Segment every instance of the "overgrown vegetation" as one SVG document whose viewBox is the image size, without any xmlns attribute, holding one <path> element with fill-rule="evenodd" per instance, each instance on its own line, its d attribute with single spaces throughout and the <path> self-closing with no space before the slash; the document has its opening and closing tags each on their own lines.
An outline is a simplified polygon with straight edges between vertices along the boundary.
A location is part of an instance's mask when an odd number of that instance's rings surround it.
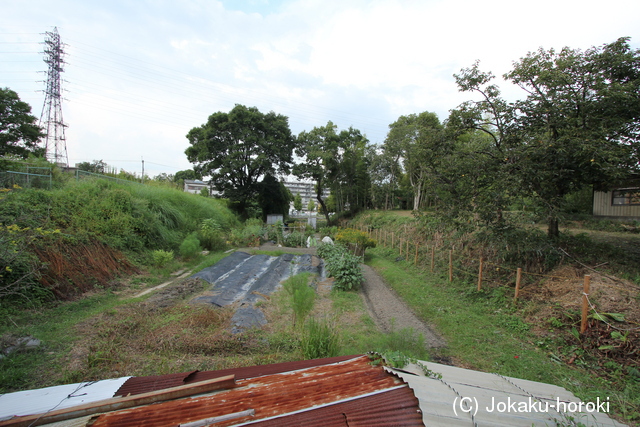
<svg viewBox="0 0 640 427">
<path fill-rule="evenodd" d="M 369 251 L 370 263 L 420 316 L 433 322 L 449 344 L 435 358 L 445 357 L 479 370 L 560 385 L 572 391 L 586 401 L 609 397 L 617 401 L 616 415 L 629 424 L 640 422 L 640 402 L 637 398 L 640 385 L 639 367 L 635 355 L 640 347 L 640 333 L 633 328 L 640 319 L 636 308 L 639 287 L 637 270 L 640 241 L 629 231 L 627 241 L 618 233 L 611 240 L 592 238 L 586 234 L 561 233 L 557 240 L 550 240 L 538 227 L 526 226 L 508 228 L 497 234 L 481 228 L 472 229 L 448 228 L 427 214 L 417 217 L 370 212 L 359 216 L 352 224 L 357 227 L 369 227 L 374 235 L 383 236 L 378 247 Z M 598 278 L 598 284 L 606 281 L 610 287 L 593 285 L 590 297 L 601 315 L 590 309 L 590 327 L 586 334 L 579 334 L 581 293 L 576 288 L 570 300 L 555 300 L 574 290 L 567 282 L 576 279 L 581 290 L 581 274 L 590 274 Z M 523 268 L 522 293 L 517 302 L 513 300 L 515 269 Z M 482 291 L 477 290 L 479 258 L 484 260 Z M 453 263 L 453 283 L 447 277 L 450 249 Z M 614 277 L 614 275 L 636 280 L 636 285 Z M 628 307 L 627 315 L 620 309 L 611 309 L 618 301 L 618 307 Z M 431 259 L 435 262 L 432 274 Z"/>
<path fill-rule="evenodd" d="M 359 289 L 363 280 L 363 274 L 360 267 L 361 257 L 352 254 L 345 246 L 338 244 L 321 244 L 317 250 L 318 255 L 325 261 L 325 266 L 331 276 L 335 278 L 335 282 L 334 287 L 338 290 L 344 291 L 357 290 Z"/>
<path fill-rule="evenodd" d="M 0 204 L 0 239 L 10 242 L 0 252 L 3 281 L 10 289 L 3 291 L 4 295 L 14 294 L 33 302 L 42 299 L 42 288 L 59 298 L 68 298 L 90 289 L 95 285 L 106 286 L 115 275 L 134 271 L 132 262 L 141 265 L 160 262 L 152 251 L 180 251 L 183 256 L 193 257 L 200 245 L 221 248 L 220 233 L 238 224 L 237 220 L 221 201 L 192 195 L 170 188 L 155 186 L 127 185 L 101 180 L 71 181 L 50 190 L 14 188 L 3 192 Z M 203 243 L 197 238 L 200 231 Z"/>
</svg>

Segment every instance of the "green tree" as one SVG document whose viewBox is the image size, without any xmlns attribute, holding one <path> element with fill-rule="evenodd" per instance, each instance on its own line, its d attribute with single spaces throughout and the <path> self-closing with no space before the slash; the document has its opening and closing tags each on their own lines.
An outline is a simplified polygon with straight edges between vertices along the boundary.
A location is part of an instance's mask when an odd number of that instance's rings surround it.
<svg viewBox="0 0 640 427">
<path fill-rule="evenodd" d="M 294 209 L 297 211 L 301 211 L 303 207 L 302 204 L 302 198 L 300 194 L 298 193 L 297 192 L 293 200 Z"/>
<path fill-rule="evenodd" d="M 4 156 L 9 155 L 13 155 L 26 158 L 31 154 L 42 156 L 44 155 L 44 149 L 38 146 L 39 139 L 44 136 L 41 128 L 35 124 L 37 119 L 35 116 L 31 115 L 31 107 L 28 103 L 21 101 L 17 93 L 8 88 L 0 89 L 0 155 Z"/>
<path fill-rule="evenodd" d="M 477 64 L 456 76 L 460 90 L 481 93 L 481 101 L 465 103 L 451 114 L 449 121 L 450 127 L 460 130 L 473 130 L 486 134 L 493 142 L 480 150 L 486 155 L 482 169 L 491 173 L 492 178 L 483 180 L 485 195 L 500 193 L 502 201 L 508 191 L 532 198 L 548 219 L 548 235 L 553 238 L 558 237 L 560 213 L 566 195 L 579 191 L 589 185 L 610 185 L 625 178 L 638 169 L 639 154 L 638 139 L 640 112 L 640 51 L 630 49 L 627 38 L 622 38 L 613 43 L 583 51 L 565 48 L 560 51 L 539 49 L 516 62 L 512 71 L 503 76 L 522 88 L 526 94 L 526 98 L 509 104 L 501 98 L 497 86 L 491 84 L 492 74 L 479 71 Z"/>
<path fill-rule="evenodd" d="M 307 205 L 307 210 L 311 212 L 315 211 L 316 205 L 312 198 L 310 198 Z"/>
<path fill-rule="evenodd" d="M 267 173 L 289 173 L 295 141 L 291 133 L 287 117 L 270 112 L 266 114 L 262 113 L 256 108 L 237 105 L 229 113 L 219 112 L 212 114 L 202 126 L 191 129 L 187 135 L 190 145 L 185 152 L 189 161 L 194 164 L 194 172 L 210 176 L 213 187 L 232 202 L 234 209 L 246 217 L 246 210 L 251 200 L 257 196 L 259 189 L 259 179 Z"/>
<path fill-rule="evenodd" d="M 390 157 L 395 158 L 402 162 L 403 169 L 407 176 L 413 195 L 413 210 L 421 209 L 427 190 L 426 182 L 429 170 L 427 166 L 428 156 L 433 154 L 430 146 L 443 137 L 443 127 L 435 113 L 424 112 L 419 114 L 413 114 L 401 117 L 389 126 L 390 129 L 384 144 L 384 149 L 389 153 Z"/>
<path fill-rule="evenodd" d="M 94 160 L 91 162 L 81 162 L 76 164 L 76 167 L 80 170 L 100 174 L 104 174 L 108 167 L 107 163 L 102 160 Z"/>
<path fill-rule="evenodd" d="M 286 217 L 288 213 L 291 200 L 290 195 L 290 191 L 285 187 L 283 183 L 279 181 L 272 175 L 267 173 L 261 183 L 260 182 L 259 191 L 258 202 L 262 211 L 262 215 L 263 221 L 266 221 L 268 214 L 278 214 Z"/>
<path fill-rule="evenodd" d="M 559 215 L 564 196 L 592 184 L 606 186 L 625 178 L 638 169 L 639 152 L 638 143 L 640 116 L 640 50 L 631 50 L 627 38 L 620 38 L 616 42 L 584 51 L 566 48 L 559 51 L 538 49 L 515 63 L 513 70 L 505 76 L 526 91 L 528 97 L 516 102 L 519 146 L 517 169 L 522 178 L 521 182 L 546 213 L 549 223 L 549 237 L 559 236 Z"/>
<path fill-rule="evenodd" d="M 337 127 L 330 120 L 324 127 L 316 127 L 309 132 L 305 131 L 301 132 L 298 136 L 298 145 L 296 149 L 296 155 L 305 159 L 303 163 L 296 164 L 293 169 L 293 174 L 302 179 L 312 179 L 316 184 L 316 198 L 322 209 L 328 223 L 330 222 L 328 210 L 323 195 L 326 189 L 337 173 L 337 164 L 336 160 L 339 154 L 339 139 L 336 131 Z"/>
</svg>

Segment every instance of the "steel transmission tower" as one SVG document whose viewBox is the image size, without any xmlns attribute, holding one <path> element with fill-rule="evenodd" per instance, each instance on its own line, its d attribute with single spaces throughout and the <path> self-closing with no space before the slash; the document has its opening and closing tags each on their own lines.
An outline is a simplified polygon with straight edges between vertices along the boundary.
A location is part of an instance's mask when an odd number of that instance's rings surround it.
<svg viewBox="0 0 640 427">
<path fill-rule="evenodd" d="M 56 27 L 55 26 L 53 32 L 45 32 L 44 51 L 45 56 L 44 61 L 48 66 L 44 103 L 40 119 L 40 126 L 45 130 L 46 134 L 44 138 L 45 144 L 45 154 L 48 160 L 61 165 L 68 166 L 68 158 L 66 145 L 65 130 L 66 126 L 63 121 L 61 99 L 61 78 L 60 76 L 63 71 L 64 59 L 65 52 Z"/>
</svg>

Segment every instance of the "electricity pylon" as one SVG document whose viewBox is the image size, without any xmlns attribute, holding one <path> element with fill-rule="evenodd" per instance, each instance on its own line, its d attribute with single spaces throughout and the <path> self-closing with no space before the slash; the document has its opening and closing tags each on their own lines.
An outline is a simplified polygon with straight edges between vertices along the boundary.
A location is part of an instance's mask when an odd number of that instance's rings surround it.
<svg viewBox="0 0 640 427">
<path fill-rule="evenodd" d="M 61 74 L 64 70 L 63 65 L 65 64 L 64 59 L 65 52 L 56 26 L 53 31 L 45 33 L 46 37 L 44 43 L 45 46 L 44 51 L 45 56 L 44 61 L 48 66 L 45 94 L 45 98 L 40 119 L 40 125 L 46 132 L 44 139 L 45 154 L 48 160 L 62 166 L 68 166 L 68 158 L 66 145 L 65 128 L 68 126 L 64 124 L 62 113 L 61 96 Z"/>
</svg>

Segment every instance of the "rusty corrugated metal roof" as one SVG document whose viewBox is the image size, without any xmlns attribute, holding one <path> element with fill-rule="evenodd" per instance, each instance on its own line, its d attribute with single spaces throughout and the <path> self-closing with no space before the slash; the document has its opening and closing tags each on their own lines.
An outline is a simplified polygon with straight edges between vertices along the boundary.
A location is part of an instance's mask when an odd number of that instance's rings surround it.
<svg viewBox="0 0 640 427">
<path fill-rule="evenodd" d="M 216 426 L 229 426 L 263 420 L 264 425 L 281 425 L 285 422 L 306 425 L 363 425 L 372 426 L 376 420 L 380 425 L 423 425 L 418 402 L 404 381 L 380 367 L 371 365 L 368 357 L 362 356 L 337 363 L 318 365 L 319 361 L 308 361 L 317 365 L 308 368 L 237 380 L 235 388 L 221 391 L 208 395 L 177 400 L 103 414 L 95 419 L 93 426 L 169 426 L 232 414 L 240 414 L 238 418 L 217 423 Z M 242 415 L 253 409 L 253 416 Z"/>
<path fill-rule="evenodd" d="M 359 355 L 353 355 L 351 356 L 341 356 L 328 358 L 298 361 L 239 368 L 232 368 L 223 370 L 211 371 L 194 371 L 182 373 L 156 376 L 133 377 L 127 380 L 117 391 L 113 396 L 123 396 L 134 395 L 192 383 L 221 377 L 229 375 L 234 375 L 237 380 L 302 369 L 310 367 L 331 364 L 359 357 Z"/>
</svg>

